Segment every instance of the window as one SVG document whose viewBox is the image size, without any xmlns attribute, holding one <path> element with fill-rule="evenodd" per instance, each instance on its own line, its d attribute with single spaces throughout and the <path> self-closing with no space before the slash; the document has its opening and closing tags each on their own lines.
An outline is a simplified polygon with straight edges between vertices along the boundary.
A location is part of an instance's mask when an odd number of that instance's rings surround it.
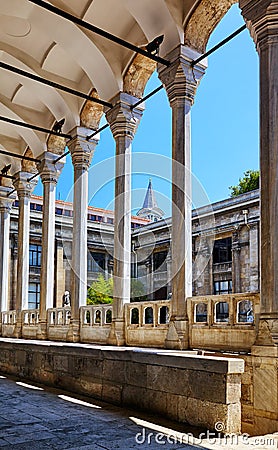
<svg viewBox="0 0 278 450">
<path fill-rule="evenodd" d="M 232 280 L 227 280 L 223 281 L 215 281 L 214 284 L 214 295 L 217 295 L 228 294 L 232 293 Z"/>
<path fill-rule="evenodd" d="M 253 305 L 252 301 L 248 300 L 244 300 L 238 303 L 238 316 L 237 321 L 241 323 L 252 323 L 254 322 Z"/>
<path fill-rule="evenodd" d="M 197 323 L 206 323 L 207 321 L 207 304 L 205 303 L 199 303 L 195 305 L 195 316 L 194 321 Z"/>
<path fill-rule="evenodd" d="M 165 271 L 167 270 L 166 263 L 167 251 L 160 251 L 162 252 L 157 252 L 153 254 L 153 270 L 155 271 L 159 269 L 159 271 Z"/>
<path fill-rule="evenodd" d="M 114 219 L 109 217 L 107 219 L 107 223 L 112 224 L 114 223 Z"/>
<path fill-rule="evenodd" d="M 28 308 L 31 309 L 36 309 L 39 307 L 40 301 L 40 284 L 38 283 L 29 283 L 28 294 Z"/>
<path fill-rule="evenodd" d="M 29 265 L 35 267 L 40 267 L 41 265 L 41 251 L 42 249 L 41 245 L 30 244 L 29 249 Z"/>
<path fill-rule="evenodd" d="M 139 309 L 137 308 L 132 308 L 131 311 L 131 315 L 130 320 L 131 324 L 139 324 Z"/>
<path fill-rule="evenodd" d="M 92 221 L 96 221 L 97 220 L 97 216 L 96 215 L 88 214 L 88 220 Z"/>
<path fill-rule="evenodd" d="M 215 321 L 218 322 L 228 322 L 229 320 L 229 307 L 228 303 L 224 302 L 220 302 L 215 305 Z"/>
<path fill-rule="evenodd" d="M 151 307 L 146 307 L 144 311 L 144 323 L 147 324 L 153 324 L 153 308 Z"/>
<path fill-rule="evenodd" d="M 159 324 L 165 324 L 169 322 L 169 308 L 167 306 L 163 306 L 159 308 Z"/>
<path fill-rule="evenodd" d="M 63 214 L 63 210 L 60 208 L 56 208 L 55 210 L 55 214 L 58 215 L 62 215 Z"/>
<path fill-rule="evenodd" d="M 214 243 L 213 256 L 213 263 L 215 264 L 219 263 L 232 262 L 232 253 L 231 249 L 232 243 L 232 239 L 230 238 L 224 238 L 226 239 L 222 239 L 216 240 Z"/>
<path fill-rule="evenodd" d="M 64 215 L 69 217 L 73 214 L 71 214 L 71 210 L 69 210 L 65 209 L 64 211 Z"/>
<path fill-rule="evenodd" d="M 88 271 L 91 272 L 102 272 L 104 269 L 105 271 L 105 253 L 92 252 L 88 252 Z"/>
</svg>

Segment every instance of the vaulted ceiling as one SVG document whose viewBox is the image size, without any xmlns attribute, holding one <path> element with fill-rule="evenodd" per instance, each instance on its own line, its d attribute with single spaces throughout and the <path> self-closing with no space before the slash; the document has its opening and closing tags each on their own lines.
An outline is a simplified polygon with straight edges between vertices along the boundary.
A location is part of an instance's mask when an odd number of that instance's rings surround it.
<svg viewBox="0 0 278 450">
<path fill-rule="evenodd" d="M 1 37 L 0 58 L 2 62 L 47 79 L 88 94 L 95 89 L 101 99 L 108 101 L 118 92 L 123 89 L 124 76 L 135 55 L 132 51 L 108 40 L 32 3 L 28 0 L 0 0 L 0 33 Z M 160 49 L 160 56 L 164 57 L 171 50 L 181 43 L 194 41 L 194 21 L 207 23 L 211 19 L 210 29 L 214 27 L 235 0 L 166 0 L 50 0 L 49 3 L 139 47 L 143 47 L 157 36 L 164 34 L 164 40 Z M 80 98 L 34 81 L 6 70 L 0 68 L 0 115 L 10 118 L 50 129 L 56 121 L 65 118 L 64 132 L 69 132 L 72 128 L 80 123 L 80 113 L 85 101 Z M 29 146 L 35 157 L 44 151 L 47 134 L 0 121 L 0 149 L 23 154 Z M 0 154 L 0 170 L 3 165 L 12 162 L 12 174 L 19 169 L 20 161 Z M 185 27 L 193 28 L 192 37 L 185 37 Z M 202 3 L 206 3 L 202 16 Z M 189 24 L 191 16 L 194 20 Z"/>
</svg>

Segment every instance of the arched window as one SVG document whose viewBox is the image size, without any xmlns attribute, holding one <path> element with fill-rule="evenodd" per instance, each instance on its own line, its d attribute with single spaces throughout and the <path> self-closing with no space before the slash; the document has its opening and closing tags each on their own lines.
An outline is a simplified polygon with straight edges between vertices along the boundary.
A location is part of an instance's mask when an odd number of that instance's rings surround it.
<svg viewBox="0 0 278 450">
<path fill-rule="evenodd" d="M 218 322 L 228 322 L 229 320 L 229 304 L 226 302 L 220 302 L 215 305 L 215 321 Z"/>
<path fill-rule="evenodd" d="M 105 323 L 107 324 L 112 323 L 112 310 L 110 309 L 109 308 L 106 312 L 105 317 Z"/>
<path fill-rule="evenodd" d="M 169 322 L 169 308 L 167 306 L 163 306 L 159 308 L 159 324 L 165 324 Z"/>
<path fill-rule="evenodd" d="M 243 300 L 238 303 L 238 307 L 237 322 L 244 323 L 252 323 L 254 322 L 253 305 L 252 301 L 248 300 Z"/>
<path fill-rule="evenodd" d="M 100 324 L 101 322 L 101 312 L 100 310 L 96 310 L 95 314 L 95 318 L 94 322 L 97 324 Z"/>
<path fill-rule="evenodd" d="M 133 324 L 139 324 L 139 309 L 137 308 L 132 308 L 131 310 L 130 319 L 130 323 Z"/>
<path fill-rule="evenodd" d="M 194 322 L 199 323 L 206 323 L 207 321 L 207 304 L 205 303 L 199 303 L 195 305 L 195 309 Z"/>
<path fill-rule="evenodd" d="M 90 324 L 90 319 L 91 315 L 90 311 L 87 310 L 85 316 L 85 324 Z"/>
<path fill-rule="evenodd" d="M 145 307 L 144 316 L 144 323 L 147 324 L 153 324 L 153 308 L 151 307 L 147 307 L 146 309 Z"/>
</svg>

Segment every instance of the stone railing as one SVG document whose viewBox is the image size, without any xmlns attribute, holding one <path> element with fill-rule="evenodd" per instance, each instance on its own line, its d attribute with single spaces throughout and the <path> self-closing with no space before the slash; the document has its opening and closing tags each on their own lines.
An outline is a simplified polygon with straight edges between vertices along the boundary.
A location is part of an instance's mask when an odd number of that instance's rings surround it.
<svg viewBox="0 0 278 450">
<path fill-rule="evenodd" d="M 126 341 L 127 345 L 132 345 L 156 347 L 164 347 L 165 340 L 167 332 L 170 312 L 170 301 L 167 300 L 163 301 L 141 302 L 125 304 Z"/>
<path fill-rule="evenodd" d="M 35 339 L 37 336 L 39 320 L 39 309 L 32 309 L 28 310 L 23 310 L 21 314 L 22 314 L 22 337 L 28 339 Z"/>
<path fill-rule="evenodd" d="M 102 343 L 106 343 L 109 335 L 112 321 L 112 305 L 106 304 L 104 305 L 92 305 L 84 306 L 80 308 L 80 338 L 81 342 Z"/>
<path fill-rule="evenodd" d="M 187 299 L 187 310 L 189 321 L 189 340 L 191 348 L 244 351 L 249 351 L 255 340 L 257 320 L 259 313 L 260 295 L 255 293 L 247 293 L 245 294 L 236 294 L 193 297 Z"/>
<path fill-rule="evenodd" d="M 17 315 L 15 310 L 10 310 L 12 311 L 6 311 L 2 312 L 1 317 L 1 335 L 4 337 L 14 337 L 16 333 L 17 323 Z"/>
<path fill-rule="evenodd" d="M 48 309 L 47 314 L 47 327 L 48 339 L 58 341 L 56 340 L 66 341 L 69 330 L 70 321 L 71 315 L 71 311 L 70 307 L 63 307 L 59 308 L 54 308 Z"/>
</svg>

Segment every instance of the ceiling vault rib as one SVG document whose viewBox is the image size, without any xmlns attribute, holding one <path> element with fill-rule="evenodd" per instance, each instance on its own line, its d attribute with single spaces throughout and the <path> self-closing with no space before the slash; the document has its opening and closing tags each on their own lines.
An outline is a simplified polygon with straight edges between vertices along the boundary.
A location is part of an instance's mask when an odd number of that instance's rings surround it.
<svg viewBox="0 0 278 450">
<path fill-rule="evenodd" d="M 21 159 L 38 163 L 40 162 L 40 160 L 35 158 L 29 157 L 27 156 L 14 153 L 5 150 L 1 150 L 0 148 L 0 154 L 3 154 L 8 156 L 17 158 Z"/>
<path fill-rule="evenodd" d="M 105 101 L 91 96 L 78 91 L 73 89 L 59 84 L 38 76 L 30 73 L 18 68 L 2 62 L 0 62 L 0 68 L 7 70 L 22 76 L 26 77 L 35 81 L 52 87 L 56 89 L 61 90 L 70 94 L 83 98 L 110 108 L 113 106 L 111 103 Z"/>
<path fill-rule="evenodd" d="M 71 139 L 71 135 L 63 133 L 58 133 L 60 132 L 55 131 L 45 128 L 19 121 L 2 116 L 0 116 L 0 121 L 2 121 L 15 125 L 31 129 L 38 131 L 63 137 L 70 139 Z"/>
<path fill-rule="evenodd" d="M 160 57 L 150 53 L 143 49 L 120 38 L 85 21 L 77 17 L 46 2 L 42 0 L 27 0 L 49 11 L 66 19 L 103 37 L 118 44 L 144 56 L 166 66 L 170 66 L 170 62 Z"/>
</svg>

